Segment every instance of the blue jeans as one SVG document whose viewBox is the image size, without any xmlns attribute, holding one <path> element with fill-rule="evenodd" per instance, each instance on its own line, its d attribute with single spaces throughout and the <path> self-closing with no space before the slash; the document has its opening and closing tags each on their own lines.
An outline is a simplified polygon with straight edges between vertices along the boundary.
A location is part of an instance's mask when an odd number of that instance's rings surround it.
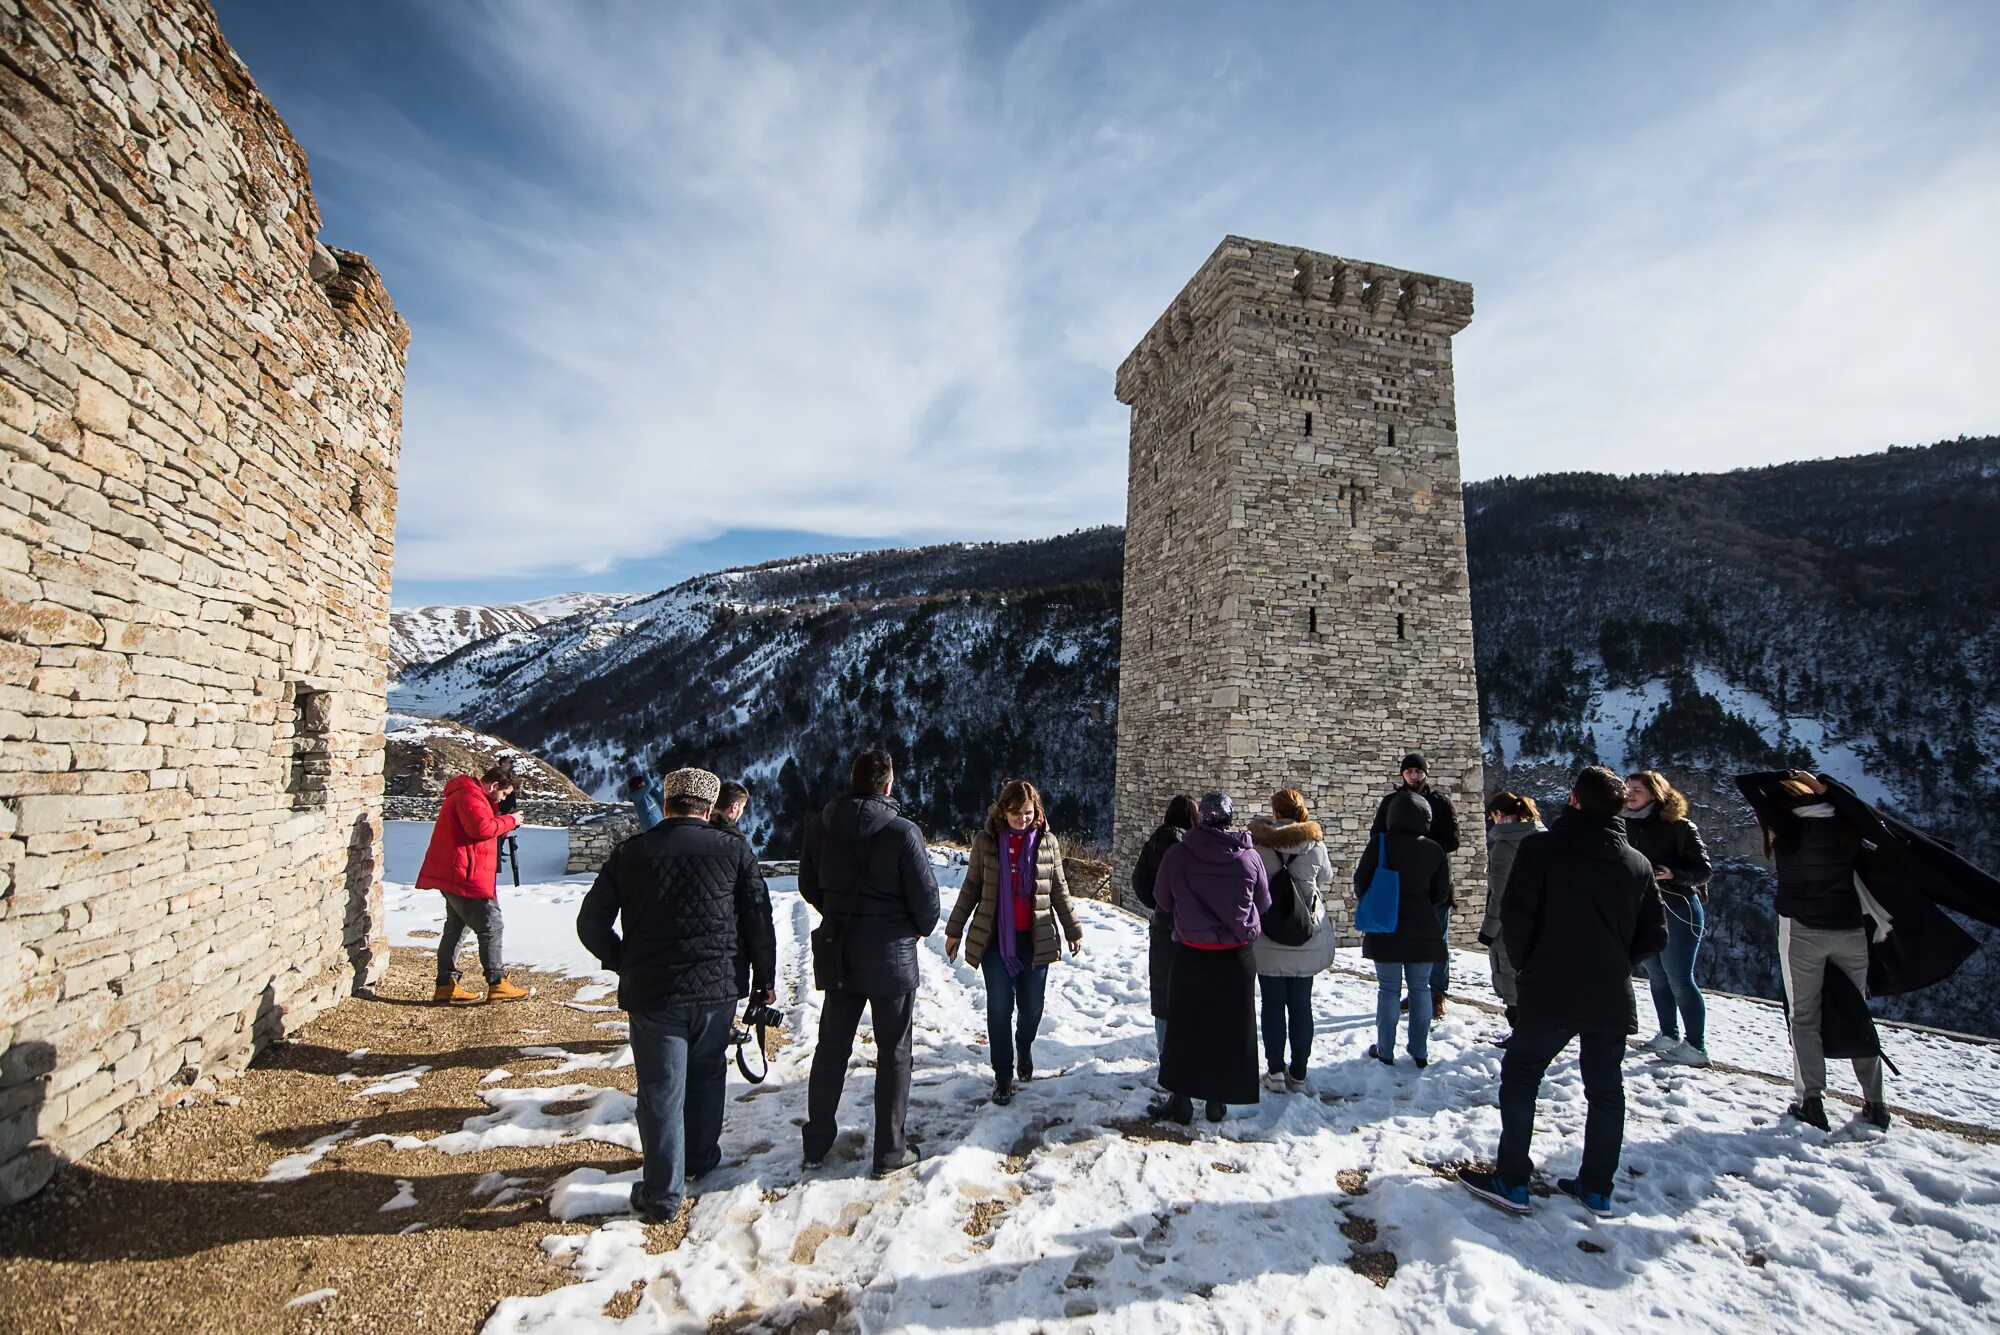
<svg viewBox="0 0 2000 1335">
<path fill-rule="evenodd" d="M 1031 1047 L 1042 1018 L 1049 965 L 1025 964 L 1019 976 L 1009 976 L 996 939 L 983 954 L 981 965 L 987 992 L 987 1027 L 993 1070 L 998 1081 L 1011 1081 L 1015 1075 L 1017 1046 L 1021 1067 L 1032 1069 Z M 1022 946 L 1032 952 L 1032 940 L 1023 940 Z"/>
<path fill-rule="evenodd" d="M 1311 1003 L 1312 979 L 1310 975 L 1294 977 L 1259 975 L 1261 999 L 1260 1016 L 1267 1071 L 1276 1072 L 1283 1070 L 1295 1079 L 1303 1079 L 1307 1070 L 1313 1034 Z M 1288 1067 L 1285 1062 L 1288 1028 L 1291 1060 Z"/>
<path fill-rule="evenodd" d="M 1684 1023 L 1686 1042 L 1705 1051 L 1705 1003 L 1694 977 L 1695 964 L 1705 929 L 1705 908 L 1699 897 L 1664 894 L 1669 939 L 1662 953 L 1644 960 L 1643 967 L 1650 982 L 1660 1030 L 1668 1036 L 1680 1037 Z"/>
<path fill-rule="evenodd" d="M 638 1090 L 636 1116 L 642 1146 L 643 1174 L 632 1194 L 633 1208 L 670 1220 L 680 1209 L 686 1177 L 712 1170 L 720 1161 L 719 1139 L 723 1121 L 728 1039 L 732 1028 L 732 1005 L 725 1003 L 709 1006 L 684 1005 L 628 1015 Z"/>
<path fill-rule="evenodd" d="M 1432 965 L 1431 990 L 1436 996 L 1445 996 L 1449 993 L 1450 971 L 1450 929 L 1451 905 L 1436 905 L 1437 915 L 1446 945 L 1445 961 Z"/>
<path fill-rule="evenodd" d="M 1529 1183 L 1532 1171 L 1530 1152 L 1539 1086 L 1548 1066 L 1573 1038 L 1580 1038 L 1580 1067 L 1587 1104 L 1582 1158 L 1577 1180 L 1581 1190 L 1610 1195 L 1621 1151 L 1625 1108 L 1621 1064 L 1625 1046 L 1623 1034 L 1577 1034 L 1574 1030 L 1517 1026 L 1503 1058 L 1499 1096 L 1502 1125 L 1496 1172 L 1504 1183 L 1517 1186 Z"/>
<path fill-rule="evenodd" d="M 1156 1017 L 1153 1021 L 1153 1025 L 1156 1042 L 1156 1060 L 1163 1060 L 1165 1048 L 1166 1026 L 1166 1020 L 1162 1017 Z"/>
<path fill-rule="evenodd" d="M 1393 1056 L 1398 1023 L 1399 1004 L 1406 978 L 1409 990 L 1409 1053 L 1416 1059 L 1428 1059 L 1428 1033 L 1432 1021 L 1431 976 L 1436 966 L 1430 963 L 1400 963 L 1377 960 L 1378 992 L 1376 1020 L 1378 1053 L 1384 1058 Z"/>
</svg>

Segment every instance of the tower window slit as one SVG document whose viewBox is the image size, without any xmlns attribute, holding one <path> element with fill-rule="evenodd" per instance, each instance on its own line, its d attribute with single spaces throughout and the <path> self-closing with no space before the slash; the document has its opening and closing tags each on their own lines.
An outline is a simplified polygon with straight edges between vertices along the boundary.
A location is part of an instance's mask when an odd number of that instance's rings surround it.
<svg viewBox="0 0 2000 1335">
<path fill-rule="evenodd" d="M 1311 437 L 1313 433 L 1313 413 L 1309 411 L 1305 414 L 1304 423 L 1304 433 L 1306 437 Z"/>
<path fill-rule="evenodd" d="M 1397 613 L 1396 620 L 1397 639 L 1401 641 L 1406 639 L 1406 618 L 1404 613 Z"/>
<path fill-rule="evenodd" d="M 1310 607 L 1308 617 L 1308 625 L 1309 633 L 1317 633 L 1317 607 Z"/>
</svg>

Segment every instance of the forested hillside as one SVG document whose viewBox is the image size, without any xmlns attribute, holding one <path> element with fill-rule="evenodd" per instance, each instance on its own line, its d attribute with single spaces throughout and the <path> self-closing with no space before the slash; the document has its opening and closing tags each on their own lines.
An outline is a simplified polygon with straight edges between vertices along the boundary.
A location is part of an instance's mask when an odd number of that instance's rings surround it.
<svg viewBox="0 0 2000 1335">
<path fill-rule="evenodd" d="M 1497 758 L 1730 767 L 1818 764 L 1957 840 L 1988 862 L 2000 861 L 2000 690 L 2000 439 L 1977 438 L 1874 455 L 1702 476 L 1566 475 L 1475 483 L 1466 489 L 1482 720 Z"/>
</svg>

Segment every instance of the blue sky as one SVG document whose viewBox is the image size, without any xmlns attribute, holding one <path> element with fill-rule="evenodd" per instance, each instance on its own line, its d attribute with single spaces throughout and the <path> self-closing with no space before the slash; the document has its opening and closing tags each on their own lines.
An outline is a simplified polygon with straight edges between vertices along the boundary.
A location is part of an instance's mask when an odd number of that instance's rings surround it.
<svg viewBox="0 0 2000 1335">
<path fill-rule="evenodd" d="M 1048 534 L 1123 519 L 1126 412 L 1111 395 L 1114 368 L 1223 234 L 1245 234 L 1472 281 L 1479 313 L 1456 341 L 1461 441 L 1467 478 L 1567 469 L 1704 470 L 1863 451 L 2000 428 L 2000 5 L 1761 5 L 580 4 L 526 0 L 306 5 L 217 0 L 224 30 L 309 153 L 327 241 L 371 255 L 412 328 L 400 486 L 396 601 L 497 601 L 576 589 L 649 591 L 697 571 L 813 550 Z"/>
</svg>

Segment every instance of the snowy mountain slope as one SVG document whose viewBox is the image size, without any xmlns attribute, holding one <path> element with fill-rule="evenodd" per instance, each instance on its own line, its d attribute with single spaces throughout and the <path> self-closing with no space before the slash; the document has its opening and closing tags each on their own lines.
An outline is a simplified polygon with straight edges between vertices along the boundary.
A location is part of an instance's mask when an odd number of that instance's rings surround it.
<svg viewBox="0 0 2000 1335">
<path fill-rule="evenodd" d="M 391 609 L 390 673 L 393 680 L 410 668 L 432 662 L 467 644 L 512 631 L 525 630 L 580 614 L 614 609 L 638 596 L 579 593 L 567 593 L 521 603 L 486 606 L 462 605 L 437 605 Z"/>
<path fill-rule="evenodd" d="M 753 1089 L 731 1078 L 721 1169 L 699 1183 L 685 1242 L 659 1253 L 621 1205 L 636 1171 L 575 1170 L 549 1195 L 553 1217 L 602 1220 L 591 1233 L 550 1236 L 543 1249 L 574 1275 L 571 1285 L 498 1305 L 486 1332 L 736 1329 L 1242 1331 L 1315 1328 L 1682 1331 L 1690 1329 L 1943 1330 L 1984 1326 L 2000 1284 L 2000 1147 L 1900 1121 L 1886 1137 L 1818 1133 L 1781 1120 L 1788 1060 L 1780 1019 L 1769 1007 L 1719 1000 L 1712 1023 L 1741 1074 L 1626 1060 L 1628 1123 L 1614 1219 L 1598 1221 L 1561 1197 L 1542 1197 L 1528 1218 L 1509 1218 L 1470 1198 L 1450 1180 L 1454 1165 L 1490 1156 L 1497 1136 L 1498 1018 L 1462 1007 L 1433 1035 L 1432 1066 L 1383 1068 L 1361 1056 L 1372 1017 L 1373 981 L 1342 971 L 1319 980 L 1310 1094 L 1271 1096 L 1187 1137 L 1143 1120 L 1153 1066 L 1142 923 L 1109 907 L 1084 902 L 1084 954 L 1054 966 L 1038 1059 L 1057 1076 L 1027 1085 L 1009 1108 L 988 1104 L 982 987 L 974 971 L 945 961 L 935 936 L 923 951 L 911 1124 L 926 1158 L 916 1169 L 880 1183 L 866 1177 L 872 1098 L 865 1043 L 849 1076 L 840 1142 L 822 1170 L 802 1171 L 797 1137 L 819 998 L 803 986 L 810 910 L 775 882 L 782 1004 L 796 1041 L 779 1052 L 770 1082 Z M 490 1111 L 412 1154 L 486 1152 L 580 1137 L 632 1148 L 632 1096 L 593 1085 L 581 1068 L 575 1085 L 489 1090 Z M 1891 1031 L 1905 1073 L 1890 1097 L 1987 1121 L 2000 1067 L 1995 1048 Z M 1574 1058 L 1560 1060 L 1545 1083 L 1535 1145 L 1544 1183 L 1574 1169 L 1584 1107 Z M 435 905 L 391 886 L 392 934 L 430 925 Z M 575 879 L 516 896 L 574 900 Z M 614 1320 L 606 1303 L 636 1291 L 638 1308 Z M 533 963 L 533 933 L 509 954 Z"/>
<path fill-rule="evenodd" d="M 391 696 L 394 708 L 449 716 L 522 739 L 601 796 L 613 796 L 630 767 L 689 757 L 759 786 L 748 820 L 753 836 L 783 854 L 863 736 L 891 746 L 905 762 L 898 790 L 919 820 L 936 829 L 960 828 L 981 816 L 999 771 L 1032 773 L 1049 788 L 1059 827 L 1099 837 L 1108 832 L 1112 711 L 1117 669 L 1117 589 L 1123 534 L 1100 529 L 1041 542 L 967 545 L 815 558 L 704 576 L 625 606 L 481 641 L 407 676 Z"/>
<path fill-rule="evenodd" d="M 2000 438 L 1985 437 L 1878 454 L 1711 475 L 1628 477 L 1582 474 L 1480 482 L 1467 486 L 1468 543 L 1483 722 L 1500 760 L 1592 760 L 1728 771 L 1790 763 L 1830 769 L 1989 863 L 2000 863 L 2000 502 Z"/>
</svg>

